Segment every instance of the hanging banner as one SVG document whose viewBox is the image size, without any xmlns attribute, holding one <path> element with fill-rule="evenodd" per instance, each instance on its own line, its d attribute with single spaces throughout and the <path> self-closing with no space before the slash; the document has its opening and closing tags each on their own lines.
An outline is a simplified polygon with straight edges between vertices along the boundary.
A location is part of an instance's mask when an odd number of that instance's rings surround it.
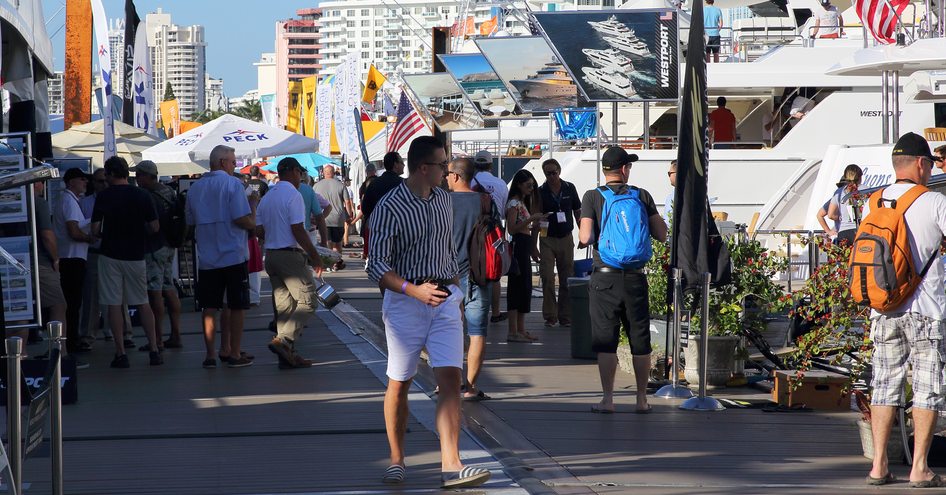
<svg viewBox="0 0 946 495">
<path fill-rule="evenodd" d="M 125 18 L 124 41 L 122 60 L 124 67 L 122 85 L 122 96 L 124 100 L 123 108 L 122 121 L 127 124 L 134 125 L 134 121 L 135 117 L 133 105 L 133 74 L 135 67 L 134 61 L 136 53 L 135 47 L 138 42 L 137 31 L 140 21 L 133 0 L 125 0 Z"/>
<path fill-rule="evenodd" d="M 352 159 L 359 154 L 359 150 L 357 128 L 360 124 L 360 106 L 362 93 L 360 82 L 360 59 L 357 53 L 352 53 L 349 57 L 345 66 L 347 73 L 345 80 L 345 111 L 347 112 L 345 123 L 347 140 L 346 138 L 345 153 Z"/>
<path fill-rule="evenodd" d="M 353 115 L 347 110 L 346 97 L 346 89 L 347 70 L 345 70 L 345 60 L 339 66 L 332 82 L 333 116 L 335 134 L 339 147 L 339 151 L 342 155 L 347 153 L 347 142 L 348 138 L 347 133 L 348 127 L 345 125 L 346 119 Z"/>
<path fill-rule="evenodd" d="M 112 92 L 111 70 L 111 57 L 108 33 L 107 18 L 101 0 L 90 0 L 93 13 L 93 20 L 100 73 L 104 89 L 103 106 L 102 110 L 104 125 L 104 145 L 103 160 L 107 160 L 116 154 L 116 149 L 114 131 L 114 120 L 111 109 Z"/>
<path fill-rule="evenodd" d="M 317 104 L 318 135 L 319 147 L 318 152 L 325 156 L 330 156 L 331 139 L 332 129 L 332 86 L 328 83 L 323 83 L 317 86 L 316 98 Z"/>
<path fill-rule="evenodd" d="M 677 101 L 679 94 L 678 71 L 678 55 L 679 51 L 677 11 L 671 9 L 643 9 L 639 10 L 617 10 L 562 12 L 537 12 L 532 14 L 550 45 L 589 101 Z"/>
<path fill-rule="evenodd" d="M 371 63 L 369 70 L 362 98 L 362 102 L 367 103 L 374 101 L 377 93 L 381 87 L 386 81 L 386 77 Z"/>
<path fill-rule="evenodd" d="M 147 45 L 147 29 L 138 29 L 136 35 L 134 58 L 134 66 L 132 82 L 133 88 L 133 102 L 134 126 L 146 133 L 153 136 L 157 136 L 155 121 L 155 104 L 153 86 L 153 76 L 150 51 Z"/>
<path fill-rule="evenodd" d="M 276 116 L 277 118 L 275 101 L 276 95 L 274 94 L 266 94 L 264 95 L 260 95 L 260 101 L 263 123 L 270 126 L 276 127 Z"/>
<path fill-rule="evenodd" d="M 316 76 L 302 78 L 302 92 L 303 122 L 304 135 L 308 137 L 315 137 L 316 117 L 316 92 L 317 80 Z"/>
<path fill-rule="evenodd" d="M 169 100 L 161 103 L 160 108 L 162 119 L 163 127 L 168 138 L 179 135 L 180 133 L 180 124 L 179 105 L 177 100 Z"/>
<path fill-rule="evenodd" d="M 301 117 L 300 112 L 300 103 L 302 91 L 302 83 L 299 81 L 289 81 L 289 95 L 288 110 L 286 130 L 295 133 L 299 133 L 301 129 L 300 124 Z"/>
</svg>

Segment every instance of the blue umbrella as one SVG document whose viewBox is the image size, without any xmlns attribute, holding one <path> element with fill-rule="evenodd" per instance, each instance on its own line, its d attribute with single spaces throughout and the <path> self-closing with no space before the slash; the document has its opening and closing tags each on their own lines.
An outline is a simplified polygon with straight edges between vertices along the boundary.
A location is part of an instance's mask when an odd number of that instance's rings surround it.
<svg viewBox="0 0 946 495">
<path fill-rule="evenodd" d="M 317 153 L 302 153 L 300 154 L 294 154 L 278 156 L 270 159 L 268 165 L 263 169 L 275 172 L 280 161 L 286 158 L 295 158 L 306 170 L 309 175 L 314 177 L 318 177 L 320 168 L 324 165 L 334 163 L 333 159 Z"/>
</svg>

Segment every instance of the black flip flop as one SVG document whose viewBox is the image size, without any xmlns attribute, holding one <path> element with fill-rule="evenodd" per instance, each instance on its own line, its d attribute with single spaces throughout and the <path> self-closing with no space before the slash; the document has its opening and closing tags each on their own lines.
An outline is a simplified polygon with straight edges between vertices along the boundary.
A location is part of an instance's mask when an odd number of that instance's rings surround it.
<svg viewBox="0 0 946 495">
<path fill-rule="evenodd" d="M 492 399 L 481 390 L 479 390 L 475 395 L 469 396 L 463 396 L 462 401 L 475 402 Z"/>
<path fill-rule="evenodd" d="M 880 486 L 889 484 L 895 482 L 896 478 L 892 474 L 888 472 L 886 475 L 880 478 L 875 478 L 869 475 L 868 475 L 866 479 L 866 483 L 871 486 Z"/>
<path fill-rule="evenodd" d="M 912 488 L 927 488 L 942 487 L 946 486 L 946 481 L 938 475 L 934 475 L 933 479 L 915 482 L 910 482 L 909 485 Z"/>
<path fill-rule="evenodd" d="M 778 405 L 774 405 L 761 408 L 763 412 L 809 412 L 813 411 L 813 409 L 808 407 L 803 404 L 796 404 L 792 406 Z"/>
</svg>

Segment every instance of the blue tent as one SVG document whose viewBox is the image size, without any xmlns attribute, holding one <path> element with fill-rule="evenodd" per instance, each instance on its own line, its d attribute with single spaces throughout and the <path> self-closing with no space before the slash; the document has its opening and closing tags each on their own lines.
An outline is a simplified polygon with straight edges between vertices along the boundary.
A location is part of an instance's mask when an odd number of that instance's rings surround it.
<svg viewBox="0 0 946 495">
<path fill-rule="evenodd" d="M 309 175 L 315 177 L 319 177 L 319 170 L 323 165 L 335 163 L 332 159 L 318 153 L 303 153 L 299 154 L 294 154 L 278 156 L 268 160 L 268 165 L 263 169 L 276 173 L 279 162 L 284 159 L 289 157 L 294 158 L 304 167 Z"/>
</svg>

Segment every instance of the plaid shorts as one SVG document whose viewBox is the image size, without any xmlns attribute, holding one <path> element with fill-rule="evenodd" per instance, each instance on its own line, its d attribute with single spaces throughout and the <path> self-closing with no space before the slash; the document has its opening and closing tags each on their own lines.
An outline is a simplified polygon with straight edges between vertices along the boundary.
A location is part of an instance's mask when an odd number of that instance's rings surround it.
<svg viewBox="0 0 946 495">
<path fill-rule="evenodd" d="M 886 406 L 902 406 L 905 402 L 903 395 L 908 363 L 913 368 L 913 401 L 915 406 L 927 410 L 946 411 L 946 378 L 944 374 L 944 360 L 946 356 L 944 333 L 946 322 L 911 313 L 894 316 L 880 316 L 873 321 L 871 336 L 874 343 L 872 389 L 872 404 Z"/>
</svg>

